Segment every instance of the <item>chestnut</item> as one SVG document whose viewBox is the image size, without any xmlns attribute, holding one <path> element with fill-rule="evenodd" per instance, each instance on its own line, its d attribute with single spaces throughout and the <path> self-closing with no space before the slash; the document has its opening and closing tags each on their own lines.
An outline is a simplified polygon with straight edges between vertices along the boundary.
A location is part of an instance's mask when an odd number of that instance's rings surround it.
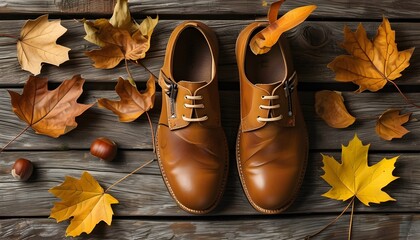
<svg viewBox="0 0 420 240">
<path fill-rule="evenodd" d="M 117 153 L 117 144 L 113 141 L 105 137 L 101 137 L 96 139 L 92 142 L 92 143 L 90 147 L 90 153 L 94 156 L 106 161 L 112 161 L 115 157 Z"/>
<path fill-rule="evenodd" d="M 17 159 L 12 167 L 11 173 L 14 178 L 21 181 L 27 181 L 30 177 L 32 174 L 33 170 L 33 166 L 32 162 L 28 160 L 23 158 L 18 158 L 20 159 Z"/>
</svg>

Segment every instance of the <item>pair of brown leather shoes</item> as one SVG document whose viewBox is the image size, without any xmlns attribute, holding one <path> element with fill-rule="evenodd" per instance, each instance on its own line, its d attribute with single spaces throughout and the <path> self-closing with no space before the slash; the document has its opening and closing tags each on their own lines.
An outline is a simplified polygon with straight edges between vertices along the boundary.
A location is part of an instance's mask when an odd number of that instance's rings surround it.
<svg viewBox="0 0 420 240">
<path fill-rule="evenodd" d="M 228 146 L 221 124 L 217 77 L 217 63 L 218 51 L 217 38 L 211 29 L 202 23 L 194 21 L 188 21 L 177 26 L 169 38 L 164 64 L 160 73 L 159 84 L 162 88 L 162 110 L 157 133 L 157 151 L 159 163 L 163 178 L 170 193 L 180 207 L 189 213 L 202 214 L 207 213 L 216 207 L 222 196 L 226 183 L 228 168 Z M 296 91 L 297 80 L 285 38 L 281 38 L 268 54 L 260 55 L 253 55 L 248 46 L 251 37 L 267 25 L 264 23 L 252 23 L 240 33 L 236 46 L 236 54 L 240 78 L 240 92 L 241 122 L 238 134 L 236 150 L 237 165 L 242 185 L 249 202 L 258 211 L 269 214 L 278 213 L 286 209 L 293 201 L 300 187 L 304 175 L 308 151 L 307 134 Z"/>
</svg>

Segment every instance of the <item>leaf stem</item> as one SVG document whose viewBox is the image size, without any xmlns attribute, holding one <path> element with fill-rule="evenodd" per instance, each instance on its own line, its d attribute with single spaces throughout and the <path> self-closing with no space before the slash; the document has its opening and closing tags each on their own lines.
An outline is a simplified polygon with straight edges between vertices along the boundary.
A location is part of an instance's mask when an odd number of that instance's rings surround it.
<svg viewBox="0 0 420 240">
<path fill-rule="evenodd" d="M 150 125 L 151 135 L 152 140 L 153 152 L 156 153 L 155 137 L 154 136 L 155 133 L 153 125 L 149 114 L 147 110 L 146 112 L 145 112 L 148 119 L 149 125 Z"/>
<path fill-rule="evenodd" d="M 8 34 L 4 34 L 0 33 L 0 37 L 4 37 L 11 38 L 18 40 L 19 40 L 19 37 L 18 37 L 14 35 Z"/>
<path fill-rule="evenodd" d="M 0 149 L 0 153 L 13 142 L 25 132 L 27 131 L 30 126 L 31 125 L 27 125 L 22 131 L 7 143 L 4 147 Z"/>
<path fill-rule="evenodd" d="M 304 239 L 307 240 L 316 236 L 325 230 L 330 226 L 336 222 L 348 209 L 354 202 L 355 198 L 354 196 L 349 203 L 339 215 L 329 223 L 317 232 L 311 235 L 306 236 Z"/>
<path fill-rule="evenodd" d="M 127 178 L 143 168 L 155 161 L 157 160 L 155 159 L 151 159 L 153 160 L 150 160 L 134 170 L 125 176 L 114 183 L 105 190 L 105 192 L 107 192 L 116 185 L 123 181 Z"/>
<path fill-rule="evenodd" d="M 151 71 L 142 63 L 138 61 L 135 61 L 136 64 L 137 62 L 137 64 L 142 66 L 147 72 L 150 72 L 148 73 L 155 77 L 155 79 L 158 79 L 158 77 Z"/>
<path fill-rule="evenodd" d="M 128 75 L 128 78 L 130 79 L 128 79 L 133 86 L 136 86 L 134 79 L 128 66 L 128 62 L 126 58 L 124 59 L 125 61 L 125 65 L 126 71 Z"/>
<path fill-rule="evenodd" d="M 351 202 L 352 202 L 351 212 L 350 219 L 349 227 L 348 236 L 348 240 L 351 240 L 352 230 L 353 224 L 354 208 L 354 201 L 355 203 L 354 198 L 355 198 L 353 195 L 353 198 Z"/>
<path fill-rule="evenodd" d="M 405 95 L 401 90 L 396 83 L 386 78 L 387 81 L 394 85 L 394 86 L 398 91 L 400 94 L 404 99 L 406 103 L 413 106 L 417 108 L 420 108 L 420 105 L 419 105 L 415 103 L 407 97 Z"/>
</svg>

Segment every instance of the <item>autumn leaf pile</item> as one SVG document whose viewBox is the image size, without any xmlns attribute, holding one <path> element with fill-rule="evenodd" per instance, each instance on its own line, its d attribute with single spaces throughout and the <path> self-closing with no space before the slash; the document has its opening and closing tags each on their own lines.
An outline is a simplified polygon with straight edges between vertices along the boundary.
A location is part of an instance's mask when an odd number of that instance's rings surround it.
<svg viewBox="0 0 420 240">
<path fill-rule="evenodd" d="M 121 122 L 128 122 L 133 121 L 148 111 L 153 108 L 155 96 L 155 77 L 151 74 L 147 83 L 147 88 L 142 94 L 137 88 L 128 66 L 129 62 L 139 63 L 145 56 L 150 47 L 152 33 L 158 22 L 158 18 L 148 17 L 138 25 L 132 18 L 128 9 L 127 0 L 117 0 L 112 19 L 100 19 L 93 21 L 82 20 L 86 33 L 85 39 L 100 48 L 85 52 L 94 62 L 93 67 L 107 69 L 116 67 L 123 59 L 127 69 L 128 81 L 120 77 L 115 89 L 121 100 L 98 99 L 99 107 L 106 108 L 115 113 Z M 56 88 L 48 91 L 48 79 L 44 77 L 30 76 L 24 86 L 22 94 L 10 90 L 12 110 L 27 126 L 23 131 L 1 149 L 0 152 L 29 128 L 33 129 L 35 133 L 57 138 L 69 132 L 77 127 L 76 118 L 95 104 L 82 104 L 77 102 L 83 91 L 83 85 L 85 81 L 80 74 L 76 74 L 71 79 L 65 80 Z M 111 226 L 113 211 L 110 204 L 117 204 L 118 200 L 106 192 L 88 172 L 84 172 L 80 180 L 67 176 L 62 184 L 53 188 L 49 191 L 62 200 L 55 203 L 50 216 L 58 221 L 71 220 L 66 232 L 67 236 L 78 236 L 84 232 L 89 234 L 99 222 L 103 221 Z M 22 27 L 20 37 L 16 38 L 17 46 L 17 56 L 22 69 L 30 72 L 35 75 L 40 74 L 43 62 L 58 66 L 69 59 L 69 48 L 56 44 L 57 39 L 68 30 L 60 24 L 60 20 L 48 21 L 48 15 L 43 15 L 34 20 L 28 20 Z M 134 170 L 137 171 L 146 165 Z"/>
<path fill-rule="evenodd" d="M 401 72 L 409 66 L 409 61 L 415 48 L 399 51 L 395 39 L 395 31 L 392 30 L 388 19 L 384 18 L 378 29 L 377 34 L 373 40 L 369 39 L 365 29 L 361 23 L 354 33 L 347 25 L 344 29 L 344 41 L 341 46 L 345 49 L 348 55 L 341 55 L 335 58 L 327 67 L 334 71 L 336 75 L 335 79 L 340 82 L 352 82 L 359 86 L 358 93 L 368 90 L 374 92 L 378 91 L 384 87 L 387 83 L 393 84 L 403 96 L 407 102 L 415 106 L 402 93 L 398 87 L 393 81 L 402 76 Z M 334 128 L 345 128 L 353 124 L 357 120 L 347 110 L 344 104 L 344 99 L 341 93 L 333 91 L 324 90 L 315 93 L 315 110 L 318 116 L 322 118 L 328 125 Z M 377 121 L 375 129 L 377 134 L 384 140 L 390 140 L 403 137 L 409 131 L 401 125 L 409 121 L 410 113 L 400 115 L 401 109 L 387 109 L 381 116 L 377 117 Z"/>
</svg>

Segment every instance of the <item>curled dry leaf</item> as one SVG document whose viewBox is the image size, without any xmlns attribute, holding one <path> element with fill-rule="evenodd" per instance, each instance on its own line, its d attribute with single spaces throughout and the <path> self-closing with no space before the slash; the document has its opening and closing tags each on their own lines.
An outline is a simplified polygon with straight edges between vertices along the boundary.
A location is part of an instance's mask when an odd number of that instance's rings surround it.
<svg viewBox="0 0 420 240">
<path fill-rule="evenodd" d="M 283 0 L 272 3 L 270 7 L 268 14 L 269 25 L 265 28 L 256 34 L 250 41 L 249 45 L 252 51 L 255 55 L 267 53 L 271 48 L 278 40 L 283 33 L 295 27 L 300 24 L 315 10 L 317 6 L 313 5 L 305 6 L 294 9 L 291 10 L 278 19 L 277 18 L 278 11 L 280 7 L 284 0 Z"/>
<path fill-rule="evenodd" d="M 43 62 L 55 65 L 57 66 L 69 59 L 68 53 L 71 49 L 66 47 L 56 44 L 56 40 L 68 30 L 60 24 L 60 20 L 48 21 L 48 15 L 43 15 L 34 20 L 28 20 L 21 29 L 20 37 L 17 43 L 17 52 L 18 60 L 22 68 L 23 69 L 30 72 L 36 76 L 40 73 Z"/>
<path fill-rule="evenodd" d="M 60 202 L 56 202 L 51 210 L 50 218 L 54 218 L 59 222 L 70 219 L 70 224 L 66 230 L 66 236 L 76 237 L 85 232 L 89 234 L 100 221 L 104 221 L 109 225 L 111 225 L 113 213 L 111 206 L 111 204 L 119 204 L 118 200 L 109 194 L 105 193 L 103 189 L 99 184 L 88 172 L 84 172 L 81 177 L 80 180 L 72 177 L 66 176 L 65 181 L 60 185 L 52 188 L 48 191 L 63 201 Z"/>
<path fill-rule="evenodd" d="M 84 82 L 80 75 L 75 75 L 72 79 L 63 81 L 57 89 L 50 91 L 48 89 L 48 82 L 47 78 L 43 78 L 30 76 L 24 87 L 22 95 L 12 91 L 9 92 L 14 113 L 22 120 L 34 129 L 36 133 L 45 135 L 56 138 L 68 132 L 77 127 L 76 118 L 93 105 L 93 104 L 86 105 L 77 103 L 76 101 L 83 91 L 82 87 Z"/>
<path fill-rule="evenodd" d="M 93 22 L 84 20 L 84 26 L 86 33 L 85 40 L 97 45 L 102 48 L 86 52 L 86 55 L 92 59 L 96 68 L 108 69 L 113 68 L 119 64 L 123 59 L 135 61 L 144 58 L 150 47 L 150 42 L 152 33 L 158 22 L 158 17 L 154 19 L 148 17 L 140 24 L 138 24 L 132 20 L 128 7 L 127 0 L 118 0 L 116 4 L 112 18 L 108 21 L 107 19 L 99 19 Z"/>
<path fill-rule="evenodd" d="M 369 145 L 363 145 L 359 138 L 356 136 L 349 142 L 348 146 L 342 146 L 341 163 L 337 162 L 333 157 L 322 154 L 325 174 L 321 176 L 332 188 L 326 193 L 323 196 L 333 199 L 345 201 L 354 196 L 358 198 L 362 203 L 369 207 L 369 202 L 378 203 L 396 200 L 381 190 L 391 182 L 397 179 L 392 173 L 395 168 L 394 165 L 398 157 L 387 159 L 385 158 L 373 166 L 368 166 L 368 153 Z"/>
<path fill-rule="evenodd" d="M 334 128 L 345 128 L 353 124 L 357 120 L 353 116 L 349 114 L 344 104 L 344 98 L 340 92 L 326 90 L 322 90 L 315 93 L 315 110 L 318 116 L 322 118 L 328 125 Z"/>
<path fill-rule="evenodd" d="M 344 30 L 344 42 L 341 46 L 351 55 L 341 55 L 335 58 L 332 62 L 328 64 L 328 68 L 332 69 L 336 74 L 335 80 L 343 82 L 352 82 L 359 85 L 358 93 L 367 89 L 374 92 L 383 88 L 388 81 L 392 81 L 400 77 L 403 70 L 409 66 L 409 61 L 415 48 L 411 48 L 403 51 L 398 51 L 395 41 L 395 31 L 392 30 L 388 19 L 383 18 L 383 22 L 379 27 L 376 37 L 372 41 L 368 38 L 365 29 L 361 23 L 354 33 L 346 26 Z"/>
<path fill-rule="evenodd" d="M 145 112 L 153 108 L 155 95 L 155 78 L 151 74 L 147 83 L 147 87 L 144 93 L 140 93 L 135 86 L 132 85 L 129 81 L 124 79 L 120 77 L 117 84 L 115 89 L 122 100 L 114 101 L 106 99 L 98 99 L 98 106 L 111 110 L 119 117 L 119 121 L 124 122 L 130 122 L 135 120 L 139 117 Z"/>
<path fill-rule="evenodd" d="M 401 125 L 405 123 L 409 120 L 411 113 L 407 113 L 400 116 L 400 109 L 389 109 L 382 114 L 377 121 L 375 131 L 382 139 L 391 141 L 394 138 L 401 138 L 409 132 L 406 128 Z"/>
</svg>

